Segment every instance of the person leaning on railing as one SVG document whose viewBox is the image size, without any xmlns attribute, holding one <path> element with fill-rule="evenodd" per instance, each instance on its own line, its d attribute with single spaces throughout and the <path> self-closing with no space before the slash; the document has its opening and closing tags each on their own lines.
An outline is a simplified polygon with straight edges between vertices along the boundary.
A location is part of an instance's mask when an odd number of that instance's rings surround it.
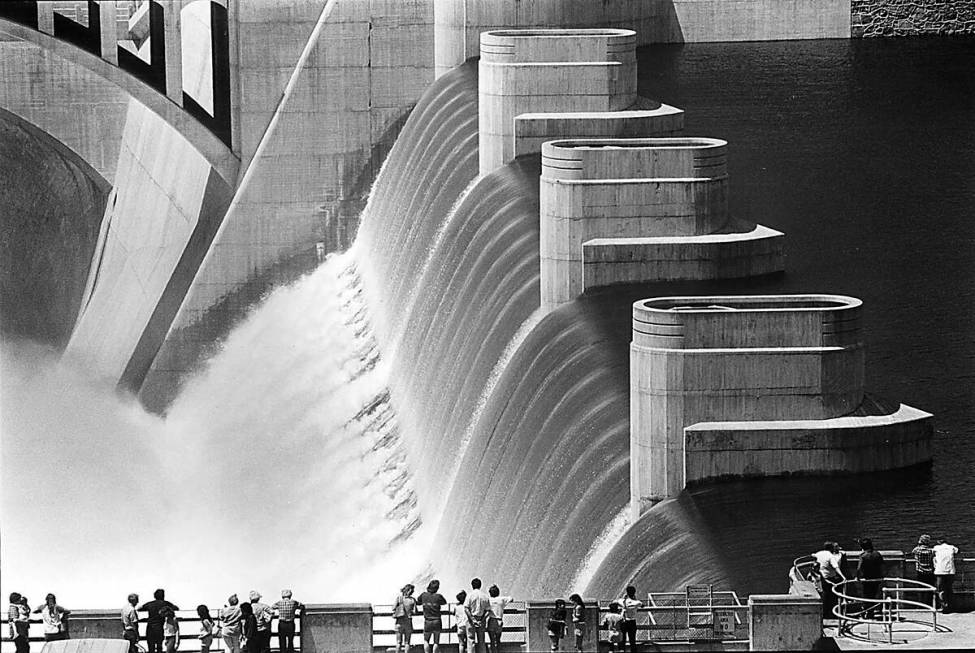
<svg viewBox="0 0 975 653">
<path fill-rule="evenodd" d="M 934 572 L 934 552 L 931 546 L 932 542 L 930 535 L 926 534 L 922 534 L 918 540 L 918 545 L 913 548 L 912 552 L 916 565 L 916 580 L 927 584 L 934 587 L 936 582 Z M 923 594 L 920 598 L 925 599 L 931 599 L 933 598 Z"/>
<path fill-rule="evenodd" d="M 292 592 L 289 588 L 281 591 L 281 599 L 271 606 L 273 611 L 278 618 L 278 626 L 279 648 L 280 653 L 295 653 L 294 644 L 294 638 L 296 630 L 295 620 L 304 607 L 301 603 L 292 598 Z"/>
<path fill-rule="evenodd" d="M 842 564 L 842 556 L 838 543 L 830 541 L 825 541 L 821 550 L 817 551 L 814 555 L 816 563 L 816 569 L 821 580 L 823 612 L 823 619 L 829 619 L 834 618 L 833 609 L 837 603 L 837 598 L 834 592 L 834 586 L 838 583 L 846 580 L 841 570 Z"/>
<path fill-rule="evenodd" d="M 871 538 L 864 538 L 859 541 L 862 549 L 855 576 L 861 581 L 862 596 L 867 599 L 879 599 L 884 576 L 884 557 L 875 550 Z M 866 614 L 867 618 L 874 618 L 878 604 L 874 601 L 867 601 Z"/>
<path fill-rule="evenodd" d="M 8 623 L 10 634 L 10 638 L 14 641 L 16 653 L 29 653 L 29 609 L 25 610 L 23 604 L 23 598 L 19 593 L 15 592 L 9 595 L 10 603 L 8 610 Z"/>
</svg>

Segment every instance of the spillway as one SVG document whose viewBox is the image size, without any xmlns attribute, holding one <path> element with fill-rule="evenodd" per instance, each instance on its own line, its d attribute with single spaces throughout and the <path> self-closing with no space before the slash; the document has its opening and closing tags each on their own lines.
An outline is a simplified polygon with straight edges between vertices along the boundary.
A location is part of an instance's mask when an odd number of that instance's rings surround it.
<svg viewBox="0 0 975 653">
<path fill-rule="evenodd" d="M 517 593 L 539 595 L 565 593 L 582 580 L 610 593 L 620 589 L 584 570 L 598 568 L 596 541 L 611 549 L 612 527 L 627 507 L 629 474 L 629 393 L 626 324 L 598 299 L 582 298 L 544 315 L 539 309 L 538 157 L 522 157 L 477 180 L 477 71 L 469 64 L 441 78 L 417 105 L 374 185 L 354 249 L 371 318 L 375 321 L 380 350 L 390 367 L 390 388 L 424 518 L 437 526 L 431 569 L 451 583 L 479 574 Z M 687 522 L 682 503 L 672 503 L 646 522 L 657 525 L 663 557 L 678 525 Z M 671 582 L 722 576 L 704 554 L 690 574 L 676 573 Z M 645 567 L 646 559 L 634 560 L 623 576 Z"/>
</svg>

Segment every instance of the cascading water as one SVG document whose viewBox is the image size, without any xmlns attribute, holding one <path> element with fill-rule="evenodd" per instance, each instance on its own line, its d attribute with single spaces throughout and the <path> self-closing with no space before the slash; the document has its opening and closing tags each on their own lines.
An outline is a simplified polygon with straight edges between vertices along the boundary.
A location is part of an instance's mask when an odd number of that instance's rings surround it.
<svg viewBox="0 0 975 653">
<path fill-rule="evenodd" d="M 189 382 L 164 420 L 144 413 L 135 403 L 115 398 L 111 387 L 94 386 L 85 374 L 21 348 L 4 348 L 3 477 L 4 559 L 10 561 L 36 559 L 31 550 L 44 552 L 43 566 L 5 565 L 3 585 L 38 597 L 53 589 L 68 605 L 111 605 L 131 590 L 165 586 L 175 600 L 220 600 L 228 594 L 254 587 L 270 592 L 287 585 L 311 599 L 375 600 L 390 574 L 422 575 L 424 531 L 395 415 L 390 408 L 386 377 L 366 315 L 360 283 L 350 254 L 331 257 L 315 272 L 271 294 L 229 337 L 201 374 Z M 52 479 L 39 488 L 35 479 Z M 71 475 L 56 473 L 69 466 Z"/>
</svg>

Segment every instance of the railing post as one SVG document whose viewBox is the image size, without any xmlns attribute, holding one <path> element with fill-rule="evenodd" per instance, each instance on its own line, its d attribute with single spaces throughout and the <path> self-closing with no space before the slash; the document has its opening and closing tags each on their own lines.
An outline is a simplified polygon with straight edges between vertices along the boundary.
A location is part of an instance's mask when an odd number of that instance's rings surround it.
<svg viewBox="0 0 975 653">
<path fill-rule="evenodd" d="M 301 616 L 301 653 L 373 653 L 373 610 L 371 604 L 330 604 L 328 605 L 307 605 Z"/>
</svg>

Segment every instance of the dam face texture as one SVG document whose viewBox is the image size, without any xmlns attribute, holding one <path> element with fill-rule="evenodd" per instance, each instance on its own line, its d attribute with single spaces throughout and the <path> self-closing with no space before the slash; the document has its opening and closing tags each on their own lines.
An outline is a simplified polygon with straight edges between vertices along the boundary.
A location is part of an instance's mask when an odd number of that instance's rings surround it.
<svg viewBox="0 0 975 653">
<path fill-rule="evenodd" d="M 456 39 L 470 30 L 444 2 L 241 3 L 152 2 L 125 21 L 104 3 L 89 3 L 86 29 L 67 33 L 49 5 L 25 3 L 26 13 L 0 18 L 0 31 L 20 54 L 0 67 L 23 82 L 55 56 L 52 67 L 112 93 L 92 115 L 112 123 L 99 150 L 82 128 L 58 131 L 59 117 L 23 89 L 0 96 L 0 125 L 18 137 L 12 153 L 33 147 L 62 162 L 49 177 L 76 180 L 77 226 L 62 212 L 33 239 L 21 237 L 30 220 L 9 221 L 18 243 L 74 237 L 79 252 L 62 262 L 50 255 L 31 268 L 51 277 L 71 275 L 63 310 L 25 314 L 21 326 L 56 316 L 58 355 L 105 386 L 137 394 L 166 416 L 143 414 L 126 398 L 103 448 L 114 451 L 135 439 L 142 463 L 122 480 L 173 485 L 173 523 L 189 524 L 217 543 L 256 503 L 250 492 L 267 490 L 266 466 L 304 501 L 240 526 L 241 539 L 263 552 L 276 549 L 264 531 L 281 518 L 303 553 L 270 566 L 277 575 L 317 569 L 315 520 L 339 524 L 325 535 L 329 550 L 354 549 L 355 559 L 329 558 L 329 576 L 309 571 L 317 586 L 356 591 L 434 574 L 454 585 L 480 574 L 523 596 L 583 591 L 608 596 L 636 577 L 672 590 L 688 582 L 726 579 L 712 542 L 691 494 L 699 488 L 769 477 L 866 474 L 916 466 L 932 460 L 933 415 L 869 394 L 864 305 L 851 295 L 769 292 L 789 269 L 784 249 L 809 246 L 733 207 L 734 139 L 684 132 L 685 110 L 640 95 L 637 46 L 650 38 L 632 30 L 641 3 L 622 2 L 628 17 L 554 27 L 571 3 L 536 3 L 533 25 L 477 11 L 479 61 L 446 65 L 433 53 L 456 55 L 476 47 L 468 40 L 435 49 L 434 32 Z M 181 505 L 201 495 L 219 506 L 219 529 Z M 141 67 L 117 51 L 129 40 L 154 62 Z M 154 86 L 132 78 L 119 60 L 157 77 Z M 98 48 L 85 50 L 64 36 L 83 32 Z M 241 450 L 245 463 L 221 465 L 221 454 Z M 374 575 L 340 579 L 377 559 Z M 84 465 L 101 459 L 97 449 L 75 454 Z M 35 87 L 44 93 L 62 93 L 52 81 Z M 175 535 L 165 551 L 180 551 L 185 543 Z M 30 291 L 3 294 L 26 303 Z"/>
</svg>

